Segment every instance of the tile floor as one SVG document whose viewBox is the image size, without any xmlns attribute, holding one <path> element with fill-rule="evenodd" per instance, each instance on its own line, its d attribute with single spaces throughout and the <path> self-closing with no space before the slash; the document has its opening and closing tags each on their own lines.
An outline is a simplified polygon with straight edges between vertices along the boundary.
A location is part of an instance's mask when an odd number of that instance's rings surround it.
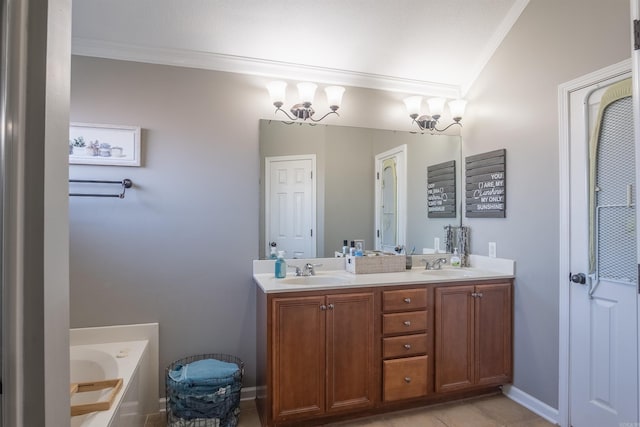
<svg viewBox="0 0 640 427">
<path fill-rule="evenodd" d="M 529 410 L 502 395 L 494 395 L 457 402 L 444 404 L 381 415 L 357 420 L 325 425 L 332 427 L 494 427 L 502 426 L 515 427 L 544 427 L 553 425 Z M 252 401 L 242 401 L 238 427 L 260 427 L 259 417 Z M 144 427 L 166 427 L 164 413 L 149 416 Z"/>
</svg>

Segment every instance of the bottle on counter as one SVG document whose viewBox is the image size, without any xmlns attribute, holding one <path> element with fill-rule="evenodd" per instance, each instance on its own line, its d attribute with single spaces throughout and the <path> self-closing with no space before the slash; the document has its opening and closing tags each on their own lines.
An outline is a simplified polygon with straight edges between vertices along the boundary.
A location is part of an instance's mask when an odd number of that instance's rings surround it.
<svg viewBox="0 0 640 427">
<path fill-rule="evenodd" d="M 345 256 L 349 254 L 349 251 L 348 240 L 343 240 L 343 244 L 342 251 L 343 256 Z"/>
<path fill-rule="evenodd" d="M 286 276 L 286 272 L 287 268 L 286 263 L 284 259 L 284 251 L 278 251 L 277 258 L 275 262 L 275 277 L 278 278 L 285 278 Z"/>
<path fill-rule="evenodd" d="M 276 242 L 271 242 L 270 245 L 270 259 L 277 259 L 277 246 Z"/>
<path fill-rule="evenodd" d="M 457 249 L 458 248 L 454 248 L 454 251 L 451 257 L 450 258 L 450 265 L 453 267 L 457 267 L 457 268 L 461 267 L 461 259 L 458 254 Z"/>
</svg>

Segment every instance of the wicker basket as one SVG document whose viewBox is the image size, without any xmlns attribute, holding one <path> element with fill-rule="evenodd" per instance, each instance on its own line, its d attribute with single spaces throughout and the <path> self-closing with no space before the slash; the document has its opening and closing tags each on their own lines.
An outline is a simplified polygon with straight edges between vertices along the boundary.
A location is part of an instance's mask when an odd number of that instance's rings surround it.
<svg viewBox="0 0 640 427">
<path fill-rule="evenodd" d="M 166 407 L 167 427 L 209 427 L 213 426 L 228 427 L 234 427 L 238 424 L 240 396 L 244 371 L 244 363 L 237 357 L 224 354 L 204 354 L 188 357 L 174 361 L 165 369 L 166 393 Z M 214 359 L 226 362 L 235 363 L 239 369 L 233 376 L 208 380 L 206 389 L 195 389 L 186 393 L 179 390 L 179 384 L 169 377 L 169 373 L 179 365 L 184 365 L 203 359 Z"/>
</svg>

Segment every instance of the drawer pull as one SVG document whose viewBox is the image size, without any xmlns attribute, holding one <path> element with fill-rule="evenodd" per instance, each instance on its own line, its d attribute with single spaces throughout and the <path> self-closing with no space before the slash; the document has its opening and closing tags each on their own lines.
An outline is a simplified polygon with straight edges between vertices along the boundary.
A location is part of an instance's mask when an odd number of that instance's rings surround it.
<svg viewBox="0 0 640 427">
<path fill-rule="evenodd" d="M 407 297 L 408 298 L 404 298 L 404 302 L 408 304 L 411 303 L 411 298 Z"/>
<path fill-rule="evenodd" d="M 408 350 L 412 349 L 411 348 L 411 344 L 404 344 L 404 348 Z"/>
<path fill-rule="evenodd" d="M 406 383 L 410 383 L 411 382 L 411 378 L 409 377 L 405 377 L 404 380 Z"/>
<path fill-rule="evenodd" d="M 404 321 L 403 323 L 405 326 L 409 326 L 411 325 L 411 321 L 407 320 L 408 321 Z"/>
</svg>

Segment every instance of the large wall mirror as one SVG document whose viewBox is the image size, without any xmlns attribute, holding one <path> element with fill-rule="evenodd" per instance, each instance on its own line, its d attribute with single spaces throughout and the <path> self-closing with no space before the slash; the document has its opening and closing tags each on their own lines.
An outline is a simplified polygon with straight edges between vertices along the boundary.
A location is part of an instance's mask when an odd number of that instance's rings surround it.
<svg viewBox="0 0 640 427">
<path fill-rule="evenodd" d="M 445 225 L 461 226 L 461 184 L 462 180 L 461 141 L 460 136 L 420 134 L 408 132 L 330 125 L 287 124 L 279 121 L 260 120 L 260 177 L 259 248 L 260 259 L 270 257 L 270 245 L 272 241 L 281 242 L 279 249 L 287 248 L 285 256 L 291 258 L 333 257 L 336 251 L 341 251 L 344 240 L 364 240 L 365 249 L 372 250 L 384 240 L 385 249 L 394 244 L 387 236 L 380 233 L 381 227 L 392 230 L 398 244 L 404 245 L 409 251 L 415 247 L 418 254 L 425 248 L 434 249 L 434 238 L 440 239 L 440 250 L 444 251 Z M 428 218 L 427 167 L 455 160 L 456 180 L 455 218 Z M 388 206 L 389 200 L 394 200 L 394 207 Z M 383 184 L 375 178 L 388 180 Z"/>
</svg>

